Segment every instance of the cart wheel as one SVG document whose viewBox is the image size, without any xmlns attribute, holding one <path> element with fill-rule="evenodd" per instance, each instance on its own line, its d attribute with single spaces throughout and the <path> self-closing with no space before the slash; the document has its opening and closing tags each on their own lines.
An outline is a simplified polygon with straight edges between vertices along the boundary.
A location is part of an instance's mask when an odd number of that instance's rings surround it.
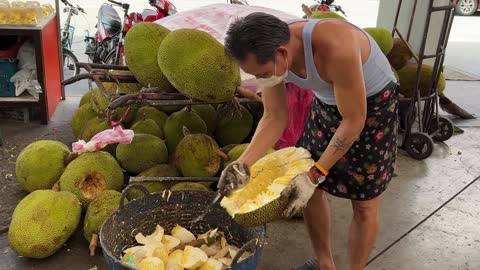
<svg viewBox="0 0 480 270">
<path fill-rule="evenodd" d="M 430 126 L 430 133 L 432 134 L 437 131 L 437 133 L 433 136 L 433 140 L 441 142 L 443 142 L 449 139 L 453 136 L 454 132 L 454 125 L 451 120 L 445 117 L 441 116 L 439 116 L 439 120 L 438 125 L 440 126 L 437 126 L 436 118 L 434 118 Z"/>
<path fill-rule="evenodd" d="M 409 135 L 406 139 L 405 145 L 406 149 L 405 149 L 408 154 L 413 158 L 418 160 L 422 160 L 429 157 L 432 153 L 434 144 L 432 139 L 429 135 L 424 133 L 414 132 Z"/>
</svg>

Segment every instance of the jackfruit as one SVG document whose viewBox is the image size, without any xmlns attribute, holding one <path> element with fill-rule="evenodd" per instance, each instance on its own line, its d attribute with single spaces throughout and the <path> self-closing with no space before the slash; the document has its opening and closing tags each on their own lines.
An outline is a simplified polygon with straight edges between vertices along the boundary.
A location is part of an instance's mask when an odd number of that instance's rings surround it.
<svg viewBox="0 0 480 270">
<path fill-rule="evenodd" d="M 87 91 L 82 97 L 81 99 L 78 107 L 80 108 L 82 106 L 91 102 L 91 92 L 89 91 Z"/>
<path fill-rule="evenodd" d="M 231 196 L 222 199 L 221 204 L 234 219 L 239 224 L 246 227 L 255 226 L 273 221 L 281 217 L 281 215 L 288 202 L 285 198 L 280 196 L 281 192 L 288 186 L 294 177 L 309 170 L 313 166 L 314 162 L 310 157 L 309 151 L 302 148 L 288 147 L 276 151 L 260 159 L 252 165 L 250 179 L 246 186 L 233 192 Z"/>
<path fill-rule="evenodd" d="M 69 192 L 63 191 L 57 192 L 50 190 L 37 190 L 24 197 L 17 206 L 14 211 L 8 232 L 8 238 L 9 246 L 20 256 L 39 259 L 49 257 L 59 250 L 76 229 L 80 221 L 81 215 L 81 206 L 79 201 L 76 196 Z"/>
<path fill-rule="evenodd" d="M 394 68 L 394 69 L 398 71 L 400 69 L 404 67 L 413 56 L 408 47 L 400 38 L 395 38 L 394 41 L 393 47 L 389 54 L 388 53 L 387 58 L 390 63 Z"/>
<path fill-rule="evenodd" d="M 183 250 L 176 250 L 171 253 L 170 253 L 167 261 L 166 270 L 184 270 L 184 269 L 180 264 L 181 261 L 183 256 Z"/>
<path fill-rule="evenodd" d="M 346 18 L 334 12 L 326 11 L 314 11 L 309 18 L 316 19 L 329 19 L 327 18 L 335 19 L 339 19 L 346 20 Z"/>
<path fill-rule="evenodd" d="M 103 85 L 106 91 L 113 94 L 114 93 L 125 93 L 125 94 L 138 92 L 142 89 L 142 85 L 139 83 L 121 83 L 117 84 L 116 82 L 103 82 Z M 110 73 L 114 75 L 133 75 L 132 71 L 126 70 L 111 70 Z"/>
<path fill-rule="evenodd" d="M 137 175 L 137 177 L 145 176 L 146 177 L 176 177 L 180 176 L 177 170 L 172 166 L 168 164 L 158 164 L 144 171 Z M 159 192 L 170 188 L 174 185 L 174 181 L 157 181 L 159 182 L 154 182 L 134 183 L 139 184 L 145 187 L 151 193 Z M 127 197 L 130 200 L 141 197 L 143 196 L 143 192 L 135 189 L 128 192 Z"/>
<path fill-rule="evenodd" d="M 199 115 L 206 124 L 207 128 L 207 133 L 212 135 L 214 131 L 217 123 L 217 113 L 213 106 L 209 104 L 203 104 L 201 105 L 193 105 L 192 107 L 192 111 L 193 111 Z"/>
<path fill-rule="evenodd" d="M 163 261 L 160 258 L 156 257 L 149 257 L 144 259 L 139 263 L 138 268 L 140 270 L 165 270 L 165 266 Z"/>
<path fill-rule="evenodd" d="M 208 191 L 209 189 L 200 183 L 196 182 L 180 182 L 171 187 L 170 190 L 174 191 L 189 190 Z"/>
<path fill-rule="evenodd" d="M 106 190 L 99 193 L 92 201 L 89 205 L 86 212 L 84 222 L 83 230 L 85 239 L 90 243 L 90 255 L 94 256 L 94 251 L 96 247 L 96 243 L 100 229 L 105 220 L 119 207 L 121 194 L 120 192 L 113 190 Z"/>
<path fill-rule="evenodd" d="M 68 147 L 62 143 L 57 141 L 44 140 L 40 140 L 30 144 L 22 150 L 17 158 L 15 166 L 16 172 L 16 178 L 21 187 L 26 191 L 29 192 L 40 189 L 51 189 L 58 180 L 64 171 L 66 166 L 66 160 L 70 153 Z"/>
<path fill-rule="evenodd" d="M 78 138 L 80 135 L 80 133 L 85 126 L 87 122 L 91 119 L 95 118 L 97 115 L 95 111 L 92 108 L 90 103 L 86 103 L 88 104 L 83 105 L 77 110 L 74 113 L 70 122 L 70 126 L 75 137 Z"/>
<path fill-rule="evenodd" d="M 99 151 L 97 152 L 92 152 L 84 153 L 68 164 L 64 172 L 60 178 L 60 190 L 65 191 L 69 191 L 76 195 L 77 195 L 85 211 L 87 208 L 89 203 L 101 192 L 105 190 L 113 190 L 120 191 L 123 185 L 124 178 L 122 170 L 113 156 L 106 152 Z"/>
<path fill-rule="evenodd" d="M 224 48 L 217 40 L 205 31 L 193 29 L 178 29 L 168 34 L 162 42 L 158 51 L 158 64 L 166 77 L 179 92 L 190 98 L 208 102 L 217 103 L 229 101 L 233 99 L 237 88 L 240 84 L 240 69 L 234 60 L 225 53 Z"/>
<path fill-rule="evenodd" d="M 400 86 L 400 92 L 404 97 L 410 98 L 415 96 L 416 76 L 417 68 L 417 64 L 408 64 L 398 71 L 398 75 L 401 81 Z M 423 64 L 421 68 L 419 89 L 422 97 L 428 96 L 430 93 L 430 82 L 433 70 L 432 66 L 425 64 Z M 438 85 L 438 94 L 440 95 L 444 93 L 445 87 L 445 77 L 442 71 L 439 76 Z"/>
<path fill-rule="evenodd" d="M 232 162 L 237 160 L 243 153 L 246 149 L 248 147 L 249 143 L 244 143 L 246 144 L 241 144 L 234 147 L 229 151 L 228 152 L 228 160 L 225 160 L 223 163 L 223 167 L 225 167 Z M 264 156 L 272 153 L 276 150 L 272 149 L 274 148 L 270 148 L 265 154 Z"/>
<path fill-rule="evenodd" d="M 168 117 L 169 116 L 165 113 L 159 110 L 154 107 L 141 107 L 136 113 L 136 114 L 133 121 L 131 122 L 134 124 L 139 121 L 141 120 L 150 119 L 154 120 L 157 124 L 159 128 L 163 129 L 163 128 Z"/>
<path fill-rule="evenodd" d="M 167 79 L 158 65 L 157 59 L 157 55 L 160 45 L 170 31 L 166 28 L 156 23 L 150 22 L 142 22 L 134 25 L 128 32 L 124 39 L 125 59 L 126 63 L 130 70 L 138 81 L 144 86 L 149 87 L 159 87 L 161 91 L 166 92 L 176 91 Z"/>
<path fill-rule="evenodd" d="M 82 140 L 88 141 L 92 139 L 93 136 L 102 131 L 111 128 L 111 126 L 107 123 L 105 119 L 97 117 L 95 117 L 86 122 L 86 123 L 80 132 L 78 138 Z"/>
<path fill-rule="evenodd" d="M 184 109 L 170 115 L 165 123 L 164 128 L 164 134 L 168 147 L 169 153 L 174 153 L 176 148 L 178 144 L 184 136 L 183 133 L 183 126 L 189 129 L 192 134 L 197 133 L 207 133 L 207 127 L 204 121 L 194 112 Z"/>
<path fill-rule="evenodd" d="M 388 55 L 392 49 L 393 47 L 394 41 L 390 31 L 384 28 L 378 27 L 370 28 L 364 28 L 363 30 L 367 32 L 376 42 L 380 48 L 384 55 Z"/>
<path fill-rule="evenodd" d="M 133 130 L 135 134 L 149 134 L 157 137 L 161 139 L 165 138 L 164 137 L 163 131 L 157 124 L 154 120 L 150 119 L 144 119 L 146 120 L 141 120 L 132 125 L 131 129 Z"/>
<path fill-rule="evenodd" d="M 221 270 L 223 266 L 223 263 L 217 260 L 212 258 L 208 258 L 208 260 L 197 270 Z"/>
<path fill-rule="evenodd" d="M 119 144 L 116 151 L 116 158 L 124 169 L 131 173 L 139 173 L 156 165 L 166 163 L 168 159 L 168 150 L 163 140 L 155 136 L 147 134 L 135 134 L 131 144 Z"/>
<path fill-rule="evenodd" d="M 253 117 L 249 111 L 241 104 L 239 114 L 236 113 L 233 117 L 225 114 L 219 114 L 219 121 L 216 128 L 215 135 L 217 141 L 221 146 L 225 146 L 231 144 L 238 144 L 242 143 L 249 134 L 252 128 L 253 124 Z"/>
<path fill-rule="evenodd" d="M 184 250 L 182 258 L 180 262 L 180 265 L 185 268 L 189 270 L 192 270 L 197 268 L 207 262 L 208 258 L 204 251 L 203 251 L 199 248 L 187 245 Z"/>
<path fill-rule="evenodd" d="M 220 150 L 216 142 L 210 137 L 204 134 L 191 134 L 184 137 L 177 146 L 175 153 L 175 165 L 183 176 L 188 177 L 211 177 L 215 176 L 220 168 L 221 162 L 222 160 Z"/>
<path fill-rule="evenodd" d="M 92 107 L 95 112 L 100 115 L 107 116 L 107 109 L 110 103 L 106 96 L 101 92 L 99 88 L 93 88 L 92 91 L 92 97 L 91 101 Z M 127 112 L 128 107 L 119 107 L 109 112 L 111 117 L 115 121 L 119 121 Z M 139 106 L 135 104 L 130 106 L 131 108 L 124 120 L 125 123 L 128 123 L 132 121 Z"/>
<path fill-rule="evenodd" d="M 182 110 L 185 106 L 183 105 L 164 105 L 160 106 L 156 106 L 154 107 L 161 111 L 168 114 L 171 114 L 178 111 Z"/>
<path fill-rule="evenodd" d="M 171 236 L 172 236 L 180 240 L 180 244 L 181 243 L 185 244 L 190 242 L 196 240 L 196 238 L 194 234 L 189 231 L 185 228 L 177 224 L 171 231 Z"/>
</svg>

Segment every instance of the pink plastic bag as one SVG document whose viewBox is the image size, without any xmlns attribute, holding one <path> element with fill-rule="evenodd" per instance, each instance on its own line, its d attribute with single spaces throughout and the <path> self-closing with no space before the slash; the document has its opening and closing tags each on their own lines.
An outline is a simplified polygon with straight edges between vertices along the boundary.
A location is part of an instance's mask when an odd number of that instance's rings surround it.
<svg viewBox="0 0 480 270">
<path fill-rule="evenodd" d="M 281 137 L 274 147 L 275 149 L 279 149 L 292 146 L 295 146 L 298 140 L 303 132 L 305 123 L 310 111 L 310 106 L 314 95 L 312 91 L 310 90 L 303 89 L 292 83 L 287 83 L 286 85 L 288 100 L 289 122 L 287 127 L 284 131 Z"/>
<path fill-rule="evenodd" d="M 123 130 L 121 126 L 119 124 L 111 129 L 109 129 L 97 133 L 87 144 L 84 140 L 80 140 L 72 144 L 72 148 L 73 152 L 78 153 L 90 152 L 94 152 L 99 150 L 110 144 L 120 143 L 121 144 L 129 144 L 133 141 L 134 134 L 133 130 Z"/>
</svg>

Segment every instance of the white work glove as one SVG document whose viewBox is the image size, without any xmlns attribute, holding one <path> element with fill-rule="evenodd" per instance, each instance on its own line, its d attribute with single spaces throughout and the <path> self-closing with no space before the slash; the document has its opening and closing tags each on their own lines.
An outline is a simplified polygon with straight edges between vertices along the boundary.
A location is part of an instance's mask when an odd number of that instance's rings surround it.
<svg viewBox="0 0 480 270">
<path fill-rule="evenodd" d="M 229 196 L 233 191 L 243 187 L 248 181 L 250 177 L 250 172 L 249 168 L 246 164 L 241 161 L 234 161 L 227 166 L 222 172 L 217 186 L 219 191 L 221 195 Z"/>
<path fill-rule="evenodd" d="M 305 207 L 312 196 L 314 192 L 318 185 L 314 184 L 310 179 L 308 173 L 303 173 L 293 178 L 292 182 L 282 191 L 281 196 L 282 196 L 288 199 L 288 204 L 282 215 L 286 218 L 290 218 Z M 318 182 L 320 183 L 324 181 L 323 180 Z"/>
</svg>

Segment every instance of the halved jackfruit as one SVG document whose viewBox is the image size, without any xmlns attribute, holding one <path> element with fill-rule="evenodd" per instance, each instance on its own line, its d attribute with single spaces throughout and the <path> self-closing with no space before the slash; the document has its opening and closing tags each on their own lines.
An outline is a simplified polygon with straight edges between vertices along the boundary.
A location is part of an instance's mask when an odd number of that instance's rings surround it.
<svg viewBox="0 0 480 270">
<path fill-rule="evenodd" d="M 241 189 L 236 191 L 229 197 L 222 198 L 221 205 L 234 219 L 240 225 L 248 227 L 268 223 L 281 217 L 281 213 L 285 208 L 288 201 L 279 195 L 290 183 L 294 177 L 309 170 L 313 166 L 314 162 L 310 157 L 309 151 L 303 148 L 288 147 L 274 152 L 258 160 L 251 168 L 251 176 L 247 185 Z"/>
</svg>

